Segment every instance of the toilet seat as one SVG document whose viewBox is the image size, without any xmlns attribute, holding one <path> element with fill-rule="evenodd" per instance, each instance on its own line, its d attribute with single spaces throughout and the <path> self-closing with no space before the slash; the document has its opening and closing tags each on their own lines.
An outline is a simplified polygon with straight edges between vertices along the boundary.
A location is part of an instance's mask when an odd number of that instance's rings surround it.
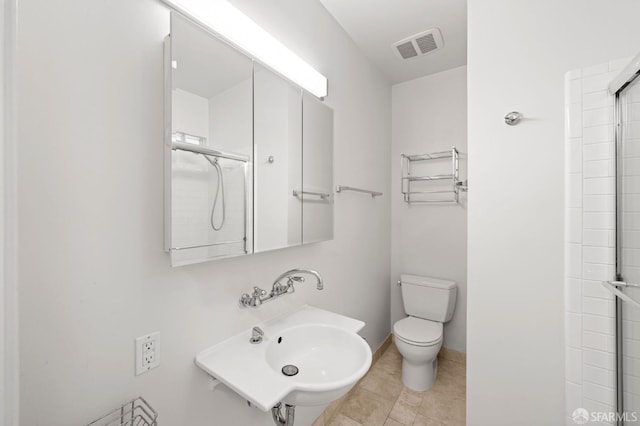
<svg viewBox="0 0 640 426">
<path fill-rule="evenodd" d="M 398 321 L 394 324 L 394 335 L 399 339 L 409 344 L 417 346 L 432 346 L 437 344 L 441 341 L 443 333 L 443 325 L 442 323 L 409 316 L 408 317 Z"/>
</svg>

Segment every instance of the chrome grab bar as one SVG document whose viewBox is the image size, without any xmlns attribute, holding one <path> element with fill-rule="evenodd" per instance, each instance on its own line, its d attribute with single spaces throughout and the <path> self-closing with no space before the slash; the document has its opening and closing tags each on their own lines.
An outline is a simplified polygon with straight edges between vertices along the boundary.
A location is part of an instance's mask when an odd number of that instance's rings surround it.
<svg viewBox="0 0 640 426">
<path fill-rule="evenodd" d="M 619 297 L 622 300 L 639 309 L 640 309 L 640 303 L 624 293 L 616 287 L 629 287 L 636 288 L 640 287 L 640 285 L 627 283 L 622 281 L 603 281 L 601 284 L 610 292 L 615 296 Z"/>
</svg>

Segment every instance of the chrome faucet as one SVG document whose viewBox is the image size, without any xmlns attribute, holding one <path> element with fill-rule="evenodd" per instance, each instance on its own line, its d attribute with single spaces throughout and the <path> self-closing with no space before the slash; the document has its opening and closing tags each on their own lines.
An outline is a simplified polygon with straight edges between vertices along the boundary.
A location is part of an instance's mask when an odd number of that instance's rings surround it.
<svg viewBox="0 0 640 426">
<path fill-rule="evenodd" d="M 306 281 L 304 276 L 297 275 L 303 273 L 314 275 L 317 281 L 316 286 L 317 290 L 323 290 L 323 280 L 320 274 L 316 271 L 308 269 L 301 269 L 297 268 L 285 272 L 276 278 L 273 284 L 271 291 L 267 294 L 266 290 L 256 287 L 251 295 L 244 293 L 239 300 L 241 307 L 257 307 L 264 303 L 288 293 L 295 292 L 294 283 Z M 286 278 L 286 283 L 280 282 Z"/>
<path fill-rule="evenodd" d="M 323 290 L 323 279 L 317 271 L 308 269 L 293 269 L 283 273 L 274 281 L 273 288 L 275 289 L 280 280 L 288 278 L 287 286 L 291 286 L 294 281 L 300 282 L 304 282 L 304 277 L 298 276 L 295 274 L 302 273 L 307 273 L 315 276 L 317 280 L 316 286 L 318 290 Z"/>
</svg>

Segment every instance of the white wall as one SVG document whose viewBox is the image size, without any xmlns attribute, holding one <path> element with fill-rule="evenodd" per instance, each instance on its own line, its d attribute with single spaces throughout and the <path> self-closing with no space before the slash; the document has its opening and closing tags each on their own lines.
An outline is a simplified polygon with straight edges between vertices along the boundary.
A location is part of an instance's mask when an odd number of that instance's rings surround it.
<svg viewBox="0 0 640 426">
<path fill-rule="evenodd" d="M 559 424 L 564 423 L 563 284 L 563 94 L 564 74 L 569 70 L 633 55 L 640 49 L 637 21 L 640 4 L 630 0 L 611 2 L 603 0 L 528 1 L 470 0 L 468 13 L 469 186 L 467 393 L 467 421 L 470 426 L 511 425 L 515 419 L 526 425 Z M 522 111 L 528 119 L 513 127 L 505 125 L 503 115 L 514 110 Z"/>
<path fill-rule="evenodd" d="M 467 213 L 465 193 L 461 195 L 459 204 L 407 204 L 403 200 L 399 185 L 400 173 L 399 159 L 402 152 L 408 155 L 450 150 L 455 145 L 461 153 L 460 166 L 460 176 L 462 180 L 466 179 L 467 123 L 467 67 L 459 67 L 450 70 L 395 85 L 392 89 L 392 131 L 391 180 L 392 202 L 391 324 L 405 316 L 403 308 L 400 289 L 396 283 L 402 273 L 436 277 L 456 281 L 458 285 L 458 296 L 455 313 L 451 321 L 445 325 L 444 346 L 464 352 L 466 348 Z M 415 165 L 416 174 L 451 173 L 451 159 L 440 161 L 426 162 Z M 445 189 L 442 182 L 436 183 L 429 182 L 429 188 L 424 187 L 420 190 Z"/>
<path fill-rule="evenodd" d="M 253 152 L 252 139 L 253 125 L 252 120 L 253 112 L 252 96 L 253 92 L 252 79 L 248 78 L 223 91 L 218 93 L 209 99 L 208 109 L 209 113 L 208 119 L 209 135 L 208 144 L 216 149 L 229 152 L 252 156 Z"/>
<path fill-rule="evenodd" d="M 387 196 L 375 200 L 348 193 L 336 200 L 336 240 L 327 243 L 171 269 L 163 245 L 163 174 L 162 41 L 168 31 L 168 11 L 156 0 L 125 1 L 63 0 L 54 2 L 20 1 L 18 60 L 19 211 L 21 395 L 22 425 L 81 425 L 132 396 L 143 395 L 160 413 L 162 425 L 207 425 L 212 424 L 273 425 L 270 415 L 256 411 L 227 389 L 209 392 L 206 375 L 193 364 L 195 353 L 263 320 L 307 302 L 367 321 L 363 334 L 374 348 L 389 334 L 389 206 Z M 388 82 L 368 63 L 338 25 L 316 0 L 235 1 L 240 8 L 329 77 L 331 92 L 326 101 L 335 111 L 335 174 L 337 183 L 349 185 L 356 181 L 389 194 L 390 90 Z M 301 285 L 296 293 L 254 310 L 239 310 L 237 298 L 256 284 L 267 288 L 278 274 L 294 266 L 317 268 L 325 277 L 325 291 Z M 134 378 L 133 338 L 155 330 L 162 332 L 162 366 Z M 323 407 L 297 409 L 297 423 L 308 425 Z"/>
<path fill-rule="evenodd" d="M 254 230 L 255 240 L 254 247 L 257 252 L 285 247 L 301 243 L 302 221 L 302 210 L 299 199 L 292 196 L 295 187 L 300 187 L 302 179 L 301 147 L 296 145 L 301 145 L 302 103 L 300 90 L 268 70 L 262 69 L 254 74 L 254 104 L 253 115 L 254 119 L 255 191 L 255 226 Z M 292 126 L 297 128 L 297 132 L 289 133 Z M 267 159 L 272 156 L 274 161 L 270 163 Z M 297 206 L 295 210 L 290 209 L 292 205 Z"/>
<path fill-rule="evenodd" d="M 19 358 L 18 360 L 17 287 L 16 269 L 17 265 L 16 246 L 16 176 L 15 151 L 16 147 L 15 134 L 15 60 L 16 5 L 15 0 L 0 0 L 0 21 L 3 25 L 0 29 L 0 234 L 0 426 L 18 426 L 18 395 L 19 391 L 18 374 Z"/>
<path fill-rule="evenodd" d="M 172 91 L 172 132 L 183 132 L 190 135 L 203 137 L 207 139 L 207 144 L 212 145 L 210 134 L 209 117 L 209 100 L 196 94 L 177 88 Z"/>
</svg>

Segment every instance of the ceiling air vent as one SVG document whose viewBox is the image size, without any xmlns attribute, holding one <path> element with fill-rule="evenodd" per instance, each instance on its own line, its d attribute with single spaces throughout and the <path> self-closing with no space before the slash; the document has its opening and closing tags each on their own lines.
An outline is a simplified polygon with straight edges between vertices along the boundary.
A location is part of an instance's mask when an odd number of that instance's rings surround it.
<svg viewBox="0 0 640 426">
<path fill-rule="evenodd" d="M 416 49 L 411 41 L 410 41 L 397 45 L 396 46 L 398 52 L 403 59 L 407 59 L 412 58 L 418 56 L 418 51 L 417 53 Z"/>
<path fill-rule="evenodd" d="M 397 42 L 393 44 L 393 49 L 399 57 L 406 60 L 422 56 L 440 49 L 443 47 L 443 40 L 440 30 L 436 28 L 423 32 L 414 35 Z"/>
</svg>

